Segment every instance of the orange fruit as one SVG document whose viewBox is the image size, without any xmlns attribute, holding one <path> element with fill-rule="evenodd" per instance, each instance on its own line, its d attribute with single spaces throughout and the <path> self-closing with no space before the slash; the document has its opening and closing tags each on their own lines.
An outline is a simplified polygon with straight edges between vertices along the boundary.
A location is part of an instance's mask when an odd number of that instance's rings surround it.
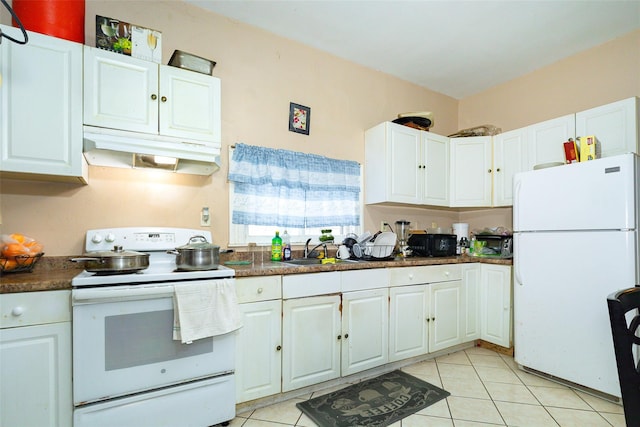
<svg viewBox="0 0 640 427">
<path fill-rule="evenodd" d="M 19 243 L 10 243 L 5 245 L 2 249 L 2 256 L 8 258 L 12 258 L 19 255 L 30 255 L 29 251 L 26 247 Z"/>
<path fill-rule="evenodd" d="M 17 262 L 14 260 L 10 259 L 7 259 L 2 261 L 3 269 L 6 271 L 10 271 L 16 268 L 17 266 Z"/>
<path fill-rule="evenodd" d="M 10 235 L 10 239 L 11 238 L 17 242 L 20 243 L 24 243 L 25 239 L 25 236 L 19 233 L 14 233 Z"/>
<path fill-rule="evenodd" d="M 39 243 L 35 240 L 28 242 L 24 243 L 24 246 L 27 248 L 31 255 L 35 255 L 41 252 L 42 252 L 43 246 Z"/>
</svg>

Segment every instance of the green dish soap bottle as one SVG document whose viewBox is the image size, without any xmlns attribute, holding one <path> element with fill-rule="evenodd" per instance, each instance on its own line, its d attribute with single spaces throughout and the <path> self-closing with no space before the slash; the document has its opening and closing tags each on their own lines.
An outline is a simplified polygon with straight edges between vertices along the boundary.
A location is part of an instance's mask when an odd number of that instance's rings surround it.
<svg viewBox="0 0 640 427">
<path fill-rule="evenodd" d="M 274 261 L 282 261 L 282 240 L 279 235 L 279 231 L 275 231 L 275 236 L 272 240 L 271 251 L 271 260 Z"/>
</svg>

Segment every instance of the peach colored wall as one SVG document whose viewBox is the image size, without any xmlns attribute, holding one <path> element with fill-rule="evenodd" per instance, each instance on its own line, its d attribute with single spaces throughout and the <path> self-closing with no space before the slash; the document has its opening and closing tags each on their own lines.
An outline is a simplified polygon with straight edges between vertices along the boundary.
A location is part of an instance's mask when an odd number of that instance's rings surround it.
<svg viewBox="0 0 640 427">
<path fill-rule="evenodd" d="M 149 174 L 145 171 L 90 167 L 90 185 L 84 186 L 3 179 L 1 183 L 2 233 L 19 231 L 43 241 L 47 255 L 81 254 L 85 229 L 91 228 L 141 225 L 199 227 L 199 211 L 204 206 L 212 207 L 213 214 L 211 230 L 216 243 L 224 247 L 228 244 L 228 187 L 226 183 L 228 146 L 237 142 L 316 153 L 336 158 L 364 161 L 364 130 L 382 121 L 394 119 L 399 112 L 429 110 L 436 114 L 434 132 L 445 134 L 455 132 L 458 121 L 456 100 L 288 40 L 178 1 L 86 1 L 85 45 L 95 45 L 95 14 L 111 17 L 162 31 L 163 63 L 167 62 L 175 48 L 217 61 L 214 73 L 222 81 L 222 170 L 209 177 Z M 289 101 L 311 107 L 310 136 L 304 136 L 288 131 Z M 373 229 L 378 218 L 365 209 L 365 229 Z M 0 11 L 0 22 L 9 24 L 8 14 Z"/>
<path fill-rule="evenodd" d="M 316 153 L 363 162 L 363 131 L 381 121 L 393 119 L 400 111 L 431 110 L 435 115 L 434 133 L 447 135 L 461 128 L 490 123 L 508 130 L 577 110 L 640 94 L 638 79 L 638 32 L 459 102 L 454 99 L 346 61 L 178 1 L 86 1 L 86 44 L 94 45 L 94 16 L 98 14 L 120 19 L 162 31 L 164 64 L 175 48 L 218 61 L 213 73 L 222 80 L 222 159 L 226 158 L 228 145 L 238 142 Z M 81 254 L 84 231 L 89 228 L 145 225 L 199 228 L 199 212 L 203 205 L 213 209 L 212 230 L 215 243 L 225 247 L 228 241 L 229 206 L 226 163 L 220 171 L 209 177 L 148 173 L 143 171 L 90 167 L 90 186 L 0 179 L 1 233 L 20 231 L 43 241 L 47 255 Z M 410 220 L 416 227 L 427 228 L 434 222 L 445 227 L 454 222 L 470 222 L 471 228 L 502 225 L 510 227 L 511 208 L 464 212 L 449 210 L 412 208 L 397 206 L 369 206 L 364 209 L 365 230 L 376 231 L 381 221 Z M 289 101 L 311 107 L 311 133 L 308 137 L 287 131 Z M 0 12 L 0 23 L 11 23 L 3 8 Z M 591 64 L 587 71 L 580 71 L 586 63 Z"/>
<path fill-rule="evenodd" d="M 475 95 L 459 101 L 459 125 L 460 129 L 486 124 L 493 124 L 507 131 L 634 96 L 640 96 L 640 30 L 639 30 L 566 59 Z"/>
</svg>

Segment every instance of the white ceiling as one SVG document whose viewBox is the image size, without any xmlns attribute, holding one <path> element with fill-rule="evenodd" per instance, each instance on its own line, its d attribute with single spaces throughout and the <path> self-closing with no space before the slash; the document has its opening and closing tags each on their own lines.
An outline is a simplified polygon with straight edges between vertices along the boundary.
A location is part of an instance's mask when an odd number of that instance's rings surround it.
<svg viewBox="0 0 640 427">
<path fill-rule="evenodd" d="M 569 1 L 554 0 L 446 1 L 418 0 L 315 0 L 184 0 L 198 6 L 349 60 L 458 99 L 467 97 L 628 33 L 640 27 L 640 1 L 585 0 Z"/>
</svg>

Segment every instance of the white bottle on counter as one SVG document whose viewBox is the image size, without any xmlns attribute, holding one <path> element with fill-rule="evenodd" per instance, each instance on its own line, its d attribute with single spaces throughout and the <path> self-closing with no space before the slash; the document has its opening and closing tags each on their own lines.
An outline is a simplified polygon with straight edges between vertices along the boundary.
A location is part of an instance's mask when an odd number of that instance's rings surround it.
<svg viewBox="0 0 640 427">
<path fill-rule="evenodd" d="M 283 256 L 282 260 L 287 261 L 291 260 L 291 245 L 290 236 L 286 230 L 285 230 L 282 236 L 282 252 Z"/>
</svg>

